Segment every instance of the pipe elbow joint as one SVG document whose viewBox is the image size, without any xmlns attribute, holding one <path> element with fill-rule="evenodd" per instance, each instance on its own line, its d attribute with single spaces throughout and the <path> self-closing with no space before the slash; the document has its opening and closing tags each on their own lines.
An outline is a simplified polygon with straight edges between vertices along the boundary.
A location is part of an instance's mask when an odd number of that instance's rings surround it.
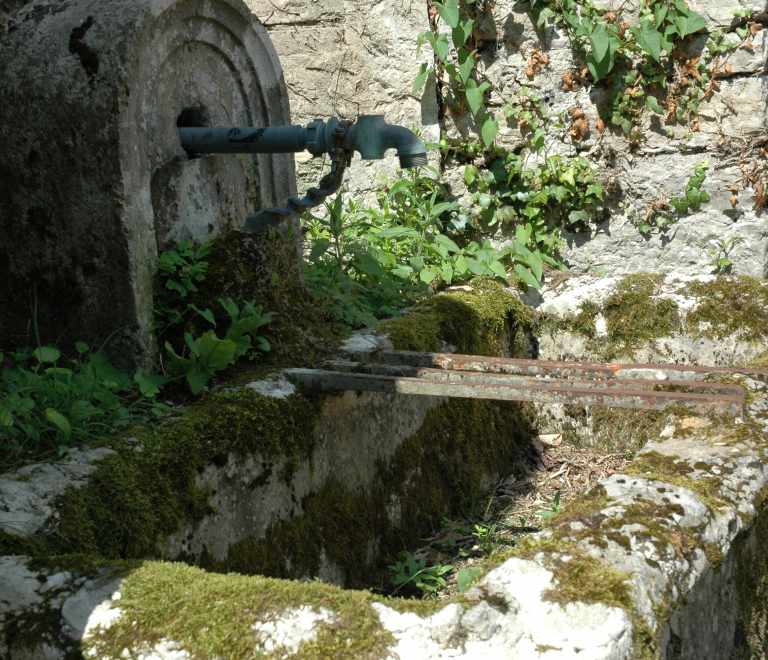
<svg viewBox="0 0 768 660">
<path fill-rule="evenodd" d="M 382 159 L 387 149 L 397 149 L 401 168 L 410 168 L 427 165 L 427 148 L 412 131 L 402 126 L 386 124 L 383 115 L 360 116 L 357 121 L 354 142 L 354 149 L 358 151 L 364 160 Z"/>
</svg>

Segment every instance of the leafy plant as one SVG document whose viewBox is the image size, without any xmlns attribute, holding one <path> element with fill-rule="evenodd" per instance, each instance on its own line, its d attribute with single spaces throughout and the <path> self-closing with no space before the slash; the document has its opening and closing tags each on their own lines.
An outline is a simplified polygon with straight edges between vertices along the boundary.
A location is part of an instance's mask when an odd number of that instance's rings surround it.
<svg viewBox="0 0 768 660">
<path fill-rule="evenodd" d="M 241 310 L 229 297 L 227 300 L 219 299 L 220 303 L 231 317 L 231 323 L 224 339 L 220 339 L 213 330 L 209 330 L 200 337 L 195 338 L 189 333 L 185 333 L 185 340 L 190 353 L 186 357 L 177 354 L 169 342 L 165 344 L 170 360 L 170 370 L 178 377 L 185 377 L 192 393 L 196 395 L 203 391 L 211 377 L 218 371 L 224 370 L 252 348 L 251 339 L 256 339 L 257 350 L 266 351 L 270 350 L 270 346 L 266 339 L 256 336 L 257 329 L 270 321 L 273 314 L 262 314 L 262 306 L 255 306 L 255 301 L 245 302 Z M 217 325 L 212 311 L 208 309 L 202 311 L 191 305 L 193 309 L 215 327 Z"/>
<path fill-rule="evenodd" d="M 475 71 L 475 57 L 478 51 L 474 44 L 473 31 L 474 20 L 468 16 L 467 6 L 474 4 L 474 0 L 468 0 L 463 7 L 459 6 L 458 0 L 445 0 L 444 4 L 434 3 L 443 22 L 451 28 L 451 43 L 446 34 L 429 31 L 419 33 L 417 48 L 417 58 L 425 38 L 432 48 L 437 62 L 453 81 L 459 93 L 460 105 L 458 112 L 460 117 L 464 115 L 466 103 L 473 116 L 479 116 L 482 137 L 487 148 L 492 144 L 499 130 L 499 120 L 485 109 L 484 94 L 491 86 L 489 82 L 477 80 L 473 75 Z M 416 94 L 424 85 L 429 74 L 435 73 L 435 67 L 429 67 L 423 62 L 413 84 L 412 94 Z M 461 13 L 465 13 L 466 20 L 462 20 Z"/>
<path fill-rule="evenodd" d="M 395 587 L 393 595 L 406 585 L 410 585 L 422 591 L 424 597 L 433 594 L 446 585 L 446 581 L 442 576 L 454 569 L 452 565 L 443 565 L 437 560 L 433 566 L 426 566 L 426 558 L 417 561 L 410 552 L 405 551 L 400 553 L 398 557 L 400 560 L 393 566 L 389 566 L 390 570 L 395 571 L 391 581 Z"/>
<path fill-rule="evenodd" d="M 153 399 L 165 380 L 140 370 L 133 377 L 115 368 L 103 348 L 94 351 L 85 343 L 77 342 L 79 356 L 69 360 L 58 348 L 48 346 L 28 347 L 8 354 L 15 363 L 3 371 L 0 383 L 0 469 L 13 469 L 25 460 L 70 455 L 73 447 L 103 434 L 111 429 L 153 416 L 161 416 L 169 409 Z M 153 391 L 140 384 L 149 382 L 155 383 Z M 136 394 L 134 382 L 140 386 L 141 394 Z M 0 352 L 0 363 L 6 357 Z"/>
<path fill-rule="evenodd" d="M 699 101 L 718 85 L 699 58 L 687 59 L 684 47 L 678 47 L 681 42 L 708 26 L 704 17 L 688 8 L 684 0 L 649 0 L 641 5 L 637 22 L 631 26 L 615 11 L 604 11 L 591 3 L 572 0 L 532 0 L 532 10 L 539 26 L 551 18 L 567 31 L 573 47 L 582 54 L 587 65 L 584 71 L 564 76 L 563 89 L 573 91 L 591 75 L 592 83 L 605 82 L 607 103 L 600 113 L 603 118 L 620 127 L 624 133 L 635 139 L 642 137 L 635 129 L 643 108 L 666 116 L 666 120 L 682 122 L 697 115 Z M 672 85 L 668 85 L 669 67 L 666 61 L 671 55 L 682 59 Z M 653 94 L 658 92 L 666 95 L 663 105 Z"/>
<path fill-rule="evenodd" d="M 705 178 L 708 165 L 708 161 L 704 160 L 696 166 L 694 175 L 690 177 L 685 189 L 685 193 L 682 197 L 669 199 L 669 204 L 677 211 L 678 215 L 684 215 L 690 207 L 693 210 L 699 210 L 701 204 L 710 200 L 710 197 L 706 190 L 702 190 L 701 187 Z"/>
<path fill-rule="evenodd" d="M 195 283 L 203 281 L 205 272 L 209 264 L 201 260 L 209 253 L 210 247 L 207 243 L 194 249 L 189 241 L 181 241 L 177 250 L 164 252 L 157 258 L 161 275 L 165 281 L 165 287 L 178 292 L 181 297 L 185 297 L 190 291 L 194 292 L 199 291 Z"/>
<path fill-rule="evenodd" d="M 708 253 L 714 256 L 712 264 L 717 275 L 730 272 L 730 267 L 732 266 L 732 262 L 729 257 L 730 252 L 736 245 L 745 241 L 745 237 L 733 237 L 727 240 L 720 238 L 717 239 L 717 249 Z"/>
<path fill-rule="evenodd" d="M 558 490 L 555 495 L 552 503 L 549 509 L 540 510 L 534 512 L 534 515 L 545 517 L 551 517 L 561 512 L 560 498 L 561 492 Z"/>
<path fill-rule="evenodd" d="M 457 585 L 460 592 L 464 592 L 481 573 L 481 569 L 473 567 L 461 567 L 457 574 Z"/>
</svg>

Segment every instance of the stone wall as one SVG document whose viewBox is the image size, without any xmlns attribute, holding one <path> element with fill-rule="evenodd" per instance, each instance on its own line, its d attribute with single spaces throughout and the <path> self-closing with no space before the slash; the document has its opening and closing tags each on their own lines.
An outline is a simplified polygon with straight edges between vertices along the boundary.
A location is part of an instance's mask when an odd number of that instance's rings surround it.
<svg viewBox="0 0 768 660">
<path fill-rule="evenodd" d="M 575 64 L 566 34 L 552 26 L 537 31 L 532 21 L 528 4 L 504 0 L 487 4 L 475 26 L 483 32 L 477 69 L 495 88 L 486 106 L 498 115 L 505 101 L 527 84 L 553 113 L 577 106 L 585 111 L 592 129 L 586 139 L 578 144 L 569 137 L 553 138 L 552 150 L 565 155 L 583 154 L 617 185 L 615 202 L 610 205 L 608 218 L 580 232 L 564 232 L 567 246 L 561 251 L 570 269 L 593 272 L 602 268 L 610 275 L 638 272 L 677 272 L 688 275 L 712 272 L 712 255 L 717 239 L 744 238 L 731 252 L 734 273 L 764 277 L 768 269 L 768 226 L 764 211 L 752 211 L 753 187 L 741 191 L 738 203 L 732 207 L 728 186 L 741 179 L 740 156 L 751 151 L 752 140 L 765 134 L 767 92 L 765 31 L 756 33 L 750 50 L 737 50 L 729 61 L 733 72 L 719 83 L 722 88 L 701 103 L 698 132 L 675 124 L 673 138 L 666 135 L 670 126 L 645 116 L 643 126 L 645 141 L 631 148 L 625 134 L 608 126 L 602 135 L 595 129 L 599 105 L 605 100 L 601 88 L 585 86 L 574 92 L 562 90 L 561 75 Z M 410 94 L 420 61 L 428 62 L 433 54 L 427 45 L 416 58 L 417 34 L 429 29 L 428 2 L 377 2 L 363 6 L 353 1 L 254 0 L 252 6 L 267 28 L 285 67 L 293 121 L 304 123 L 317 116 L 382 113 L 388 122 L 423 127 L 429 140 L 441 134 L 455 140 L 477 137 L 476 127 L 466 116 L 456 125 L 450 112 L 451 92 L 446 82 L 438 100 L 434 80 L 429 80 L 422 96 Z M 664 232 L 639 233 L 636 221 L 653 201 L 681 195 L 694 168 L 704 157 L 711 163 L 704 187 L 712 197 L 700 211 L 684 216 Z M 735 40 L 733 8 L 766 11 L 764 0 L 746 0 L 725 5 L 712 0 L 688 3 L 708 20 L 708 30 L 724 29 L 728 39 Z M 356 161 L 346 187 L 351 194 L 359 195 L 375 189 L 378 174 L 394 174 L 394 158 L 377 163 Z M 462 164 L 450 159 L 442 167 L 454 194 L 468 204 Z M 297 159 L 300 190 L 317 181 L 319 163 L 301 154 Z M 526 76 L 526 61 L 536 45 L 551 59 L 536 76 Z M 521 144 L 521 134 L 514 123 L 502 121 L 497 143 L 506 146 Z M 701 54 L 707 35 L 701 34 L 689 44 L 691 57 Z M 493 234 L 498 243 L 507 240 L 507 230 Z M 435 151 L 431 161 L 438 165 L 440 157 Z M 627 216 L 631 208 L 639 215 Z"/>
</svg>

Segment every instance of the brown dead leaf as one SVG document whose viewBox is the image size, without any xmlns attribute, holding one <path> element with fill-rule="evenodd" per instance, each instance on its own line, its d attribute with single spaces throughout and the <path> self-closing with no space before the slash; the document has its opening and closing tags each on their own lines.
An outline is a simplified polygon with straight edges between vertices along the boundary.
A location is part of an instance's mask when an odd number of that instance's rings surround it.
<svg viewBox="0 0 768 660">
<path fill-rule="evenodd" d="M 759 23 L 755 22 L 750 22 L 749 25 L 750 36 L 755 36 L 757 32 L 761 30 L 763 26 Z"/>
<path fill-rule="evenodd" d="M 728 62 L 726 62 L 723 67 L 724 71 L 729 75 L 733 74 L 733 70 L 731 66 Z"/>
<path fill-rule="evenodd" d="M 739 200 L 738 195 L 735 194 L 730 197 L 730 200 L 732 207 L 735 207 Z"/>
<path fill-rule="evenodd" d="M 603 15 L 603 19 L 610 23 L 615 22 L 616 20 L 616 13 L 613 11 L 608 11 Z"/>
<path fill-rule="evenodd" d="M 569 134 L 575 142 L 581 142 L 589 135 L 589 121 L 588 119 L 581 110 L 577 110 L 580 114 L 580 118 L 575 119 L 569 132 Z"/>
<path fill-rule="evenodd" d="M 754 185 L 755 191 L 755 195 L 750 198 L 754 203 L 754 210 L 756 211 L 765 206 L 768 202 L 768 198 L 765 194 L 765 183 L 759 182 Z"/>
<path fill-rule="evenodd" d="M 582 118 L 586 115 L 583 110 L 575 106 L 571 106 L 568 110 L 569 113 L 575 121 Z"/>
<path fill-rule="evenodd" d="M 473 28 L 471 32 L 472 38 L 474 39 L 475 43 L 478 47 L 483 43 L 485 37 L 484 32 L 477 28 Z"/>
<path fill-rule="evenodd" d="M 687 59 L 687 55 L 684 51 L 673 50 L 672 55 L 675 59 L 681 60 L 685 60 Z"/>
<path fill-rule="evenodd" d="M 750 43 L 746 43 L 741 46 L 741 48 L 744 50 L 748 50 L 746 51 L 753 52 L 754 50 L 754 46 Z"/>
<path fill-rule="evenodd" d="M 687 61 L 683 68 L 683 75 L 690 75 L 697 79 L 700 83 L 702 80 L 701 75 L 697 67 L 699 61 L 698 57 Z"/>
<path fill-rule="evenodd" d="M 596 120 L 596 126 L 599 133 L 601 134 L 604 132 L 605 128 L 605 124 L 604 119 L 600 118 Z"/>
</svg>

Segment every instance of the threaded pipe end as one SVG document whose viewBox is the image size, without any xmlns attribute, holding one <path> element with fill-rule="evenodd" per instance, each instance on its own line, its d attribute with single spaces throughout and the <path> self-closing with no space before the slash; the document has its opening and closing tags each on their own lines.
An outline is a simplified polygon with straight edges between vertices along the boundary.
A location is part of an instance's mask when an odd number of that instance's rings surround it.
<svg viewBox="0 0 768 660">
<path fill-rule="evenodd" d="M 400 167 L 404 169 L 424 166 L 428 165 L 427 153 L 416 153 L 414 154 L 405 154 L 399 156 Z"/>
</svg>

